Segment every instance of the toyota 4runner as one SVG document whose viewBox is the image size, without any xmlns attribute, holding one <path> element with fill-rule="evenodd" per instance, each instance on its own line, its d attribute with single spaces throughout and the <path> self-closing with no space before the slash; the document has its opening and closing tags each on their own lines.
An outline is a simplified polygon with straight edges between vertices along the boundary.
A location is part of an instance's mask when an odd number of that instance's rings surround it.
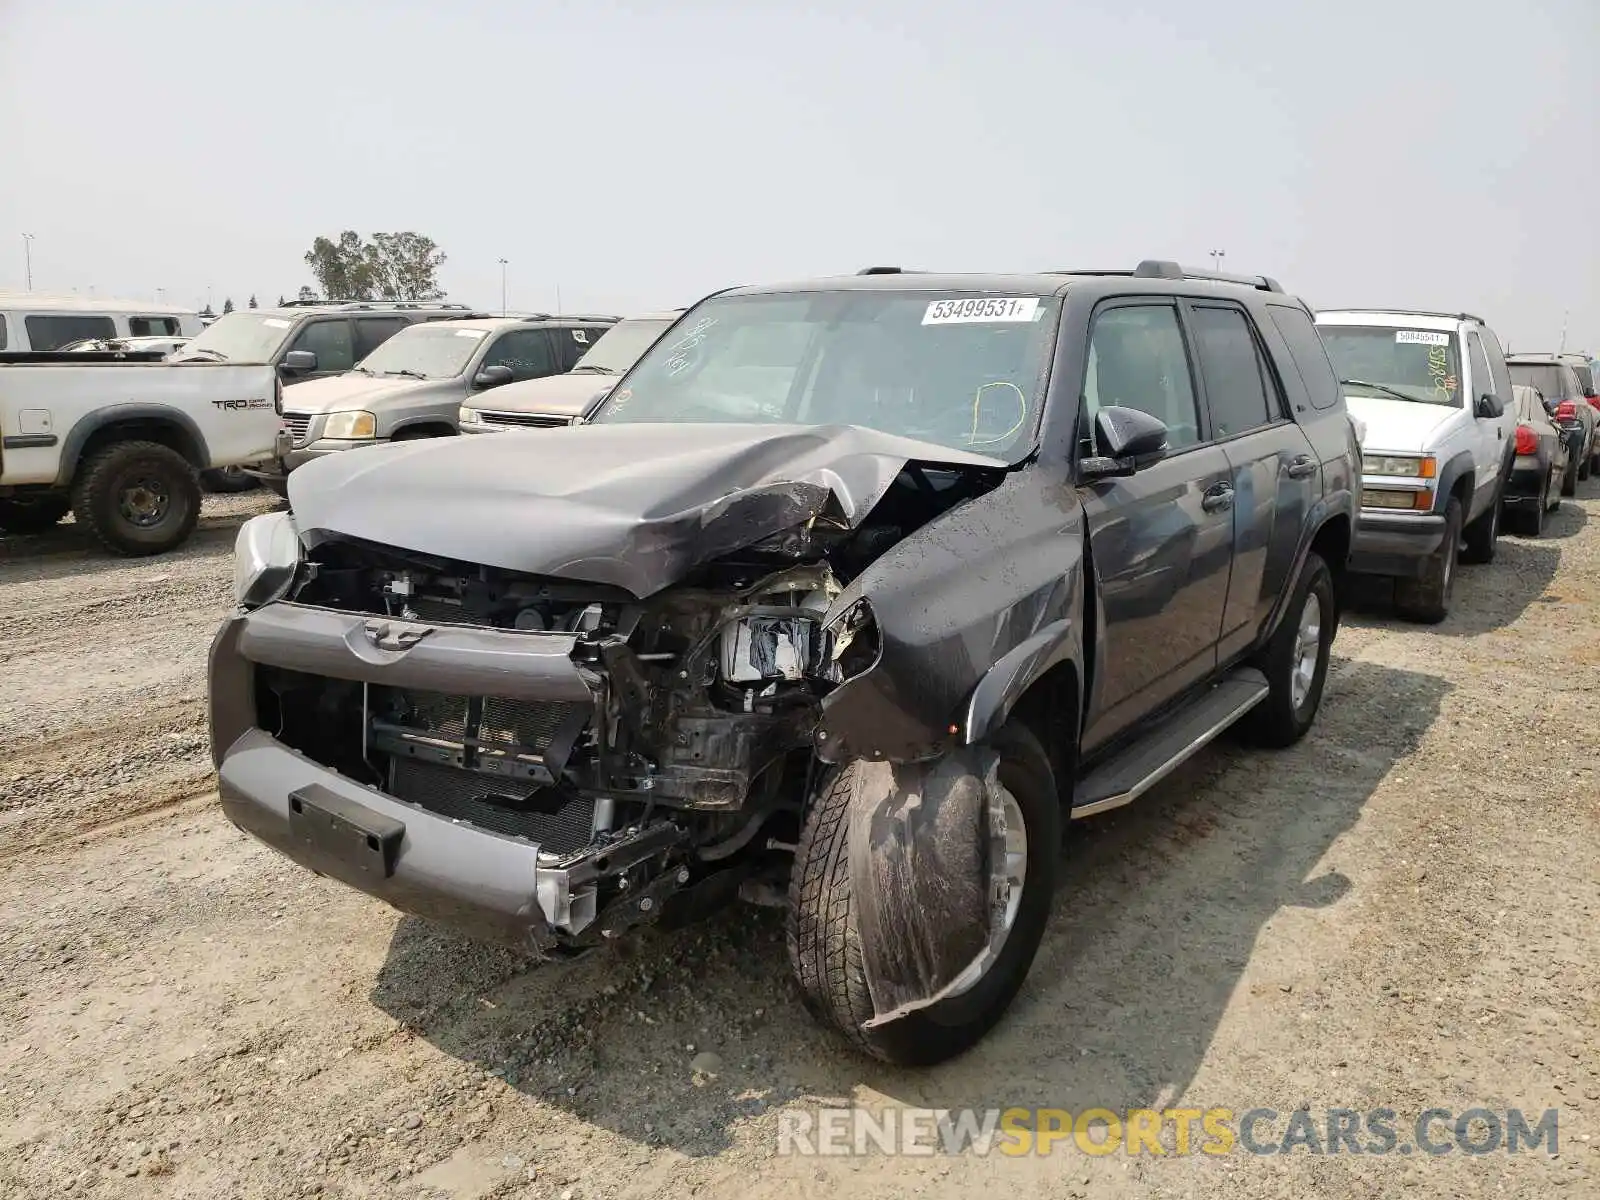
<svg viewBox="0 0 1600 1200">
<path fill-rule="evenodd" d="M 808 1005 L 862 1050 L 893 1062 L 932 1063 L 970 1046 L 999 1018 L 1023 982 L 1047 923 L 1065 822 L 1132 802 L 1203 744 L 1236 723 L 1263 746 L 1287 746 L 1308 731 L 1322 694 L 1354 519 L 1357 447 L 1337 382 L 1307 309 L 1269 280 L 1199 276 L 1154 260 L 1133 271 L 941 276 L 875 268 L 856 277 L 723 291 L 690 309 L 623 378 L 588 422 L 530 438 L 483 437 L 400 444 L 318 460 L 289 477 L 292 511 L 254 518 L 239 533 L 236 610 L 216 633 L 210 660 L 210 727 L 223 807 L 234 823 L 304 866 L 472 935 L 551 955 L 596 945 L 643 921 L 677 922 L 738 897 L 788 905 L 792 962 Z"/>
</svg>

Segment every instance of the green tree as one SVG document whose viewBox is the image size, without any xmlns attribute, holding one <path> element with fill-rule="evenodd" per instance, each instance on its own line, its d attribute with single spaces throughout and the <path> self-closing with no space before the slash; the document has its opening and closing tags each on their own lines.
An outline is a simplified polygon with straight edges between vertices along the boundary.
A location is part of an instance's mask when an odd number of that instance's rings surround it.
<svg viewBox="0 0 1600 1200">
<path fill-rule="evenodd" d="M 420 300 L 444 298 L 445 292 L 438 286 L 437 271 L 447 258 L 431 238 L 412 231 L 373 234 L 369 241 L 353 230 L 344 230 L 336 240 L 318 236 L 304 258 L 325 297 L 342 300 Z"/>
<path fill-rule="evenodd" d="M 304 302 L 307 301 L 314 301 L 318 299 L 317 293 L 313 289 L 308 286 L 302 286 L 297 295 L 297 300 Z"/>
<path fill-rule="evenodd" d="M 225 298 L 224 304 L 222 310 L 224 316 L 234 311 L 234 305 L 231 298 Z"/>
<path fill-rule="evenodd" d="M 259 308 L 255 294 L 251 294 L 248 301 L 248 308 L 254 309 Z"/>
<path fill-rule="evenodd" d="M 286 302 L 286 298 L 281 294 L 280 295 L 277 304 L 278 308 L 284 306 Z"/>
</svg>

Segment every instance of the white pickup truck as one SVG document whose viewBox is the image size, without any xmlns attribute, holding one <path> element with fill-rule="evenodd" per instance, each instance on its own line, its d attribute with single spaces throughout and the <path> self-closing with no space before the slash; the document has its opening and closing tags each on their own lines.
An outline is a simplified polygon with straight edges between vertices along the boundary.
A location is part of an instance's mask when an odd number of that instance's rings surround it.
<svg viewBox="0 0 1600 1200">
<path fill-rule="evenodd" d="M 1471 315 L 1388 310 L 1324 310 L 1317 314 L 1317 327 L 1343 385 L 1348 411 L 1362 424 L 1362 498 L 1350 563 L 1351 571 L 1396 578 L 1395 602 L 1402 616 L 1433 624 L 1447 616 L 1458 562 L 1486 563 L 1494 558 L 1506 486 L 1515 455 L 1516 407 L 1511 378 L 1498 338 L 1482 319 Z"/>
<path fill-rule="evenodd" d="M 183 543 L 194 529 L 201 505 L 199 471 L 257 463 L 272 456 L 281 406 L 281 385 L 273 366 L 135 361 L 113 354 L 49 353 L 45 354 L 0 354 L 0 533 L 19 534 L 44 532 L 71 511 L 109 550 L 129 556 L 161 553 Z"/>
</svg>

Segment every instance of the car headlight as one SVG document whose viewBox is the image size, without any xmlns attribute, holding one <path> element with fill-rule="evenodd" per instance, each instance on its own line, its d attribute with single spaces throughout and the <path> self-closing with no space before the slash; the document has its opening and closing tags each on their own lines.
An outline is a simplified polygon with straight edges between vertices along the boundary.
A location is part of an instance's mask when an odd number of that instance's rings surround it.
<svg viewBox="0 0 1600 1200">
<path fill-rule="evenodd" d="M 1363 454 L 1361 466 L 1363 475 L 1371 475 L 1413 478 L 1435 478 L 1437 473 L 1437 460 L 1431 456 L 1416 456 Z"/>
<path fill-rule="evenodd" d="M 256 608 L 281 598 L 291 585 L 301 557 L 301 544 L 291 514 L 286 512 L 273 512 L 252 517 L 242 525 L 237 536 L 234 565 L 234 592 L 238 604 L 246 608 Z"/>
<path fill-rule="evenodd" d="M 335 439 L 365 439 L 374 437 L 376 424 L 374 414 L 362 409 L 330 413 L 324 426 L 323 436 Z"/>
<path fill-rule="evenodd" d="M 463 406 L 458 409 L 458 422 L 461 424 L 479 424 L 482 420 L 480 411 L 469 407 Z"/>
</svg>

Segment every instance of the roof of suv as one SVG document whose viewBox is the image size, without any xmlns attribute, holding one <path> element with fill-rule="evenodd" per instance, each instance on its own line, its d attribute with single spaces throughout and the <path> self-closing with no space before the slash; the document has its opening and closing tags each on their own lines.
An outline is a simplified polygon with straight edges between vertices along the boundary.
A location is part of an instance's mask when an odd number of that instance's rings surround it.
<svg viewBox="0 0 1600 1200">
<path fill-rule="evenodd" d="M 1378 325 L 1440 330 L 1453 330 L 1463 321 L 1480 325 L 1488 325 L 1483 319 L 1467 313 L 1449 313 L 1399 309 L 1320 309 L 1316 314 L 1317 322 L 1332 325 Z"/>
<path fill-rule="evenodd" d="M 1520 365 L 1528 365 L 1543 364 L 1576 366 L 1582 364 L 1583 360 L 1576 359 L 1572 356 L 1545 352 L 1521 352 L 1505 355 L 1507 363 L 1516 363 Z"/>
<path fill-rule="evenodd" d="M 468 317 L 429 321 L 427 325 L 490 331 L 512 327 L 547 327 L 562 328 L 581 325 L 592 325 L 598 322 L 614 324 L 615 318 L 592 318 L 548 317 L 537 315 L 484 316 L 478 313 Z"/>
</svg>

